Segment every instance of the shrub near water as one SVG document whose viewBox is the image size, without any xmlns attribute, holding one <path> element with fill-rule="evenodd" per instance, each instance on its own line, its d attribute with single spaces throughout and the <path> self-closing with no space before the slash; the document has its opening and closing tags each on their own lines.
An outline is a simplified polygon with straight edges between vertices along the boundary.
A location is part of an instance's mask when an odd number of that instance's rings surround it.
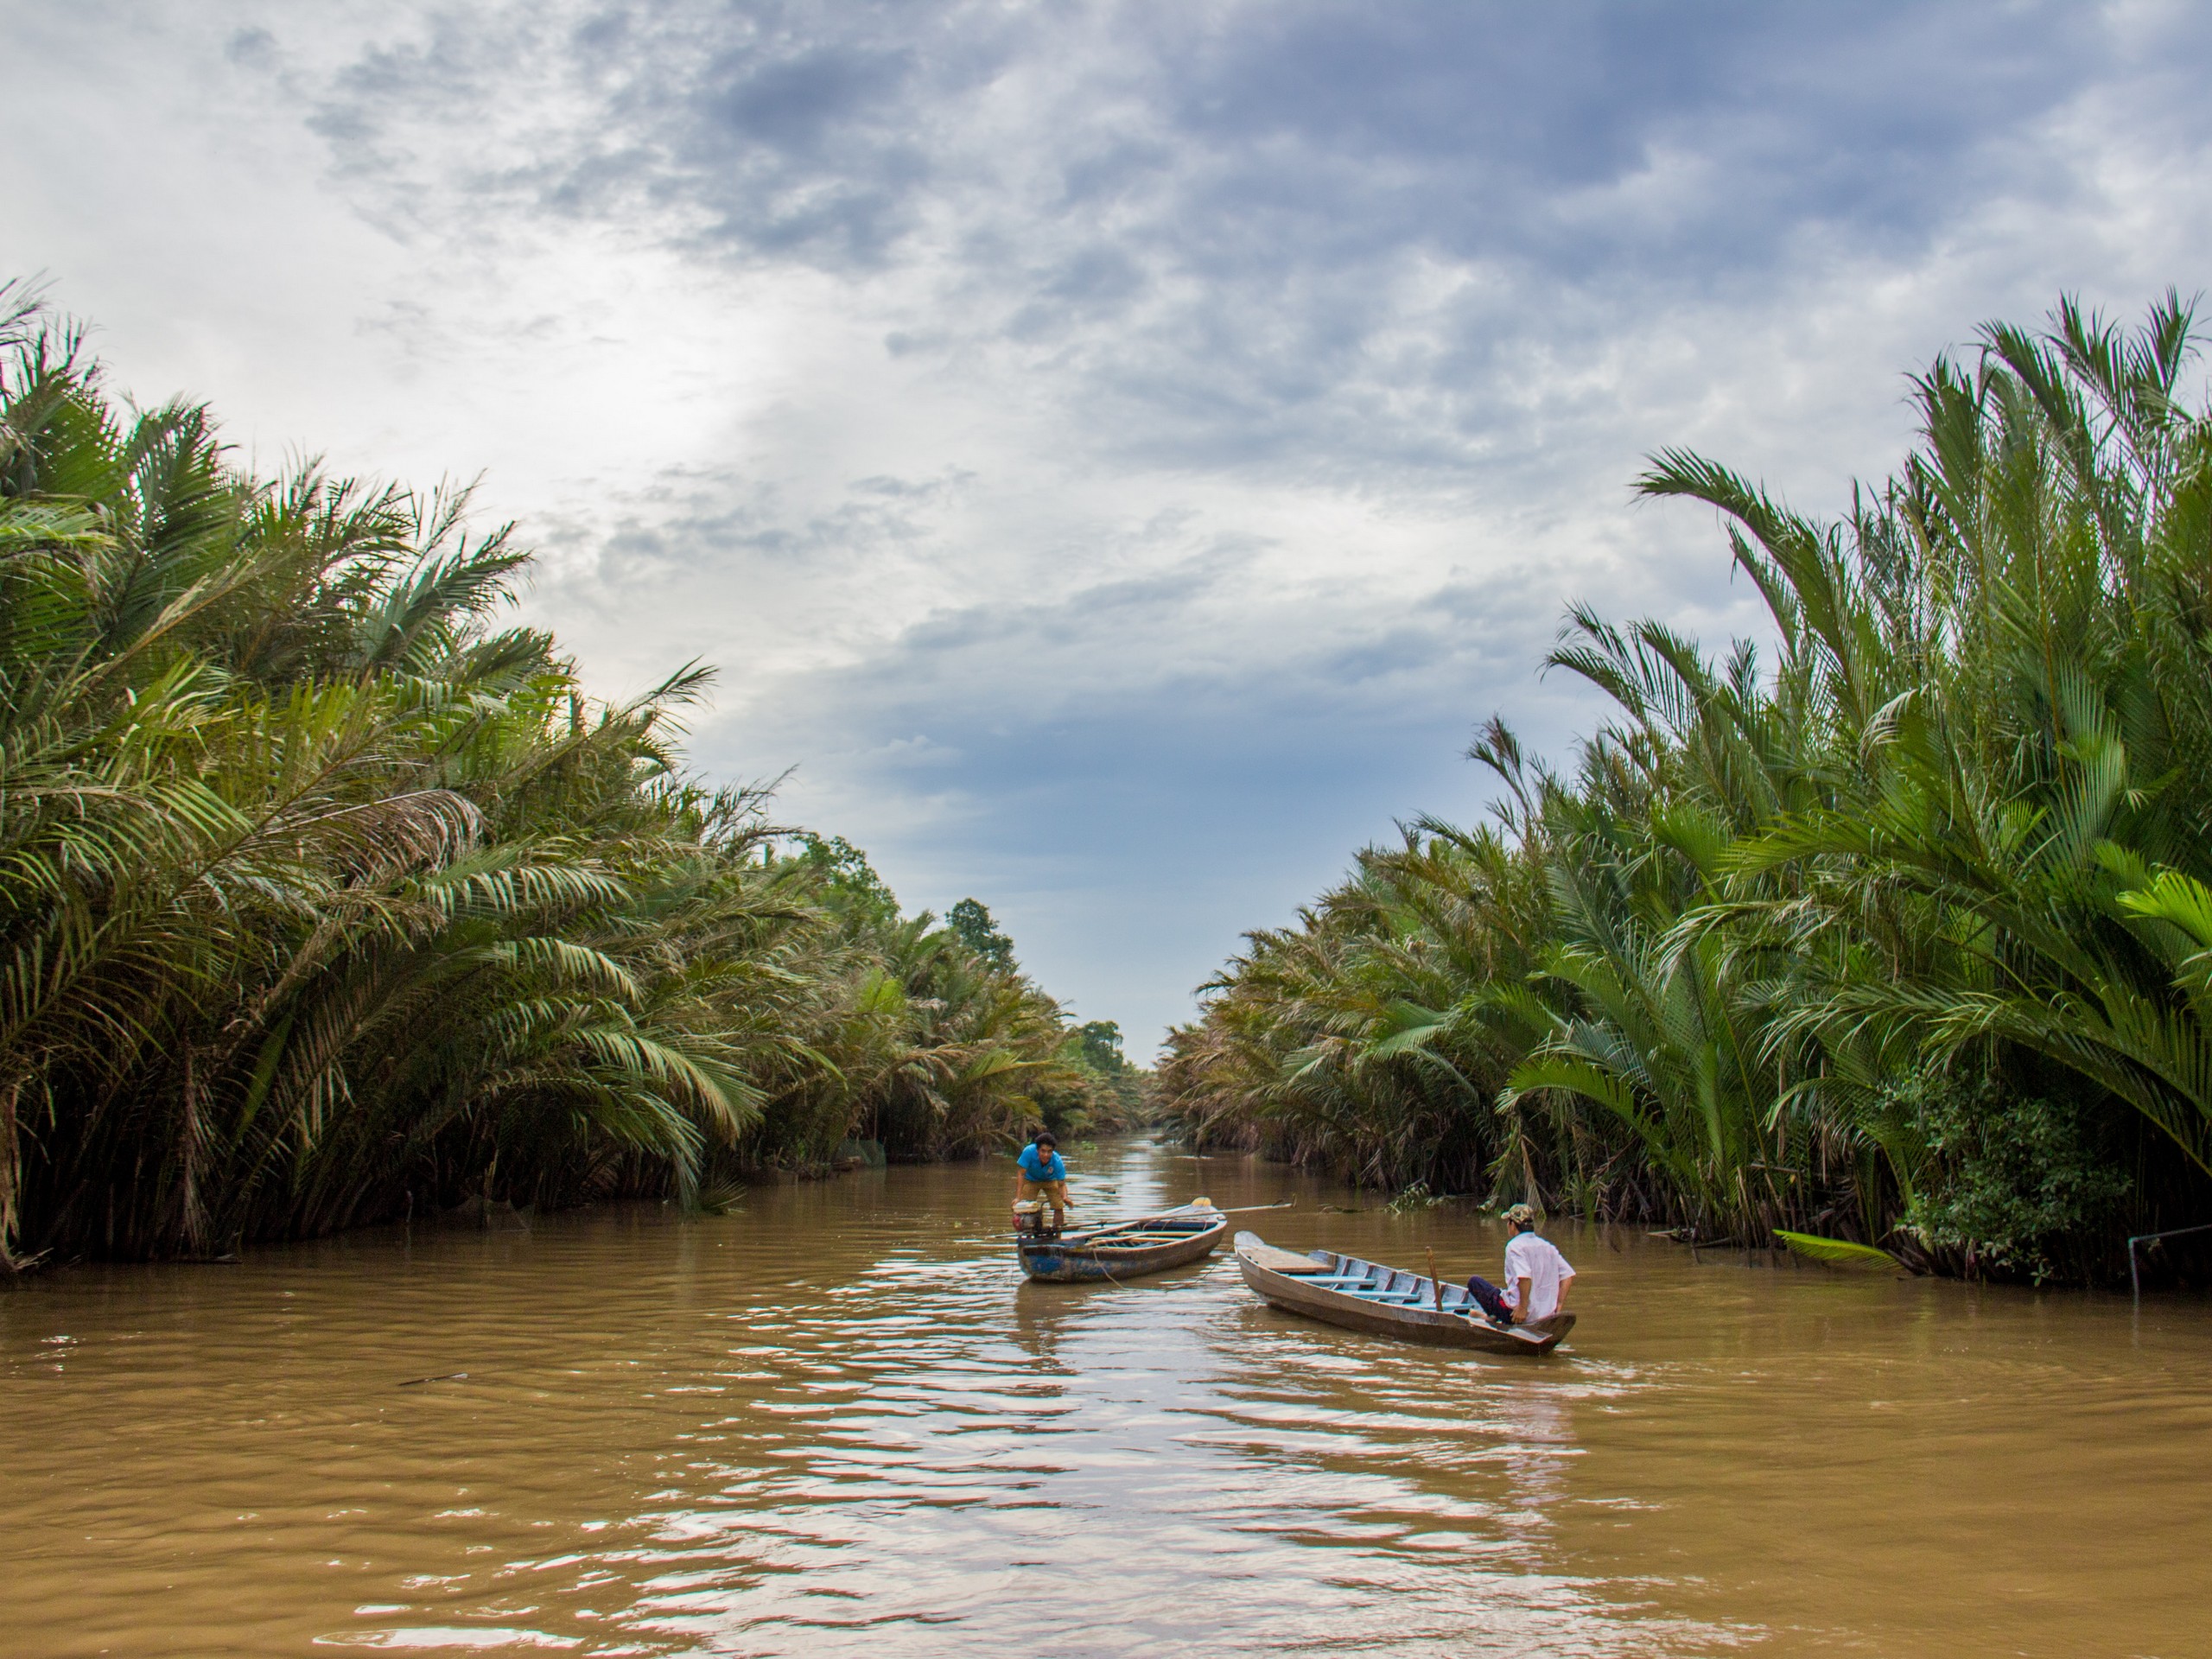
<svg viewBox="0 0 2212 1659">
<path fill-rule="evenodd" d="M 2212 420 L 2182 400 L 2194 342 L 2190 312 L 2171 296 L 2133 333 L 2063 306 L 2044 334 L 1993 325 L 1968 364 L 1942 359 L 1915 382 L 1922 439 L 1899 471 L 1834 524 L 1805 518 L 1710 461 L 1669 451 L 1640 481 L 1643 493 L 1709 504 L 1775 626 L 1772 656 L 1742 642 L 1719 661 L 1657 621 L 1621 626 L 1580 608 L 1549 664 L 1598 686 L 1616 711 L 1560 772 L 1534 760 L 1494 721 L 1471 752 L 1504 785 L 1495 823 L 1470 830 L 1423 819 L 1287 929 L 1260 932 L 1208 988 L 1204 1019 L 1173 1035 L 1160 1098 L 1192 1139 L 1259 1145 L 1377 1184 L 1546 1194 L 1556 1205 L 1762 1243 L 1779 1230 L 1878 1244 L 1946 1269 L 2043 1278 L 2121 1271 L 2120 1235 L 2212 1217 Z"/>
<path fill-rule="evenodd" d="M 2006 1094 L 1986 1078 L 1970 1085 L 1940 1077 L 1910 1079 L 1897 1106 L 1925 1127 L 1932 1180 L 1910 1205 L 1906 1224 L 1929 1249 L 1955 1258 L 1952 1264 L 1968 1274 L 1986 1267 L 2037 1281 L 2079 1276 L 2110 1244 L 2114 1216 L 2130 1185 L 2107 1147 L 2100 1145 L 2079 1102 Z"/>
<path fill-rule="evenodd" d="M 210 1252 L 475 1200 L 561 1205 L 601 1194 L 691 1195 L 762 1164 L 817 1164 L 856 1132 L 916 1157 L 1001 1146 L 1041 1116 L 1110 1111 L 1115 1096 L 1053 1003 L 1001 952 L 987 960 L 926 915 L 906 918 L 856 849 L 775 832 L 757 791 L 708 787 L 683 771 L 675 718 L 706 679 L 688 668 L 629 704 L 594 702 L 550 637 L 497 620 L 528 559 L 505 531 L 472 532 L 464 491 L 423 495 L 334 477 L 310 463 L 270 480 L 231 467 L 205 410 L 181 404 L 137 413 L 106 397 L 71 333 L 0 289 L 0 1259 Z"/>
</svg>

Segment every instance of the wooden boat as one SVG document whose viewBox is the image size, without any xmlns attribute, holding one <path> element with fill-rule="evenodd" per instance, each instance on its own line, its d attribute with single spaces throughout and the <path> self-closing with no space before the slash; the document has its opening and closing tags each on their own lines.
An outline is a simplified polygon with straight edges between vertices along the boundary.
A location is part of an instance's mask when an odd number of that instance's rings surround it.
<svg viewBox="0 0 2212 1659">
<path fill-rule="evenodd" d="M 1489 1322 L 1462 1285 L 1437 1285 L 1427 1277 L 1357 1258 L 1318 1249 L 1305 1255 L 1269 1246 L 1255 1233 L 1242 1230 L 1236 1236 L 1236 1256 L 1245 1281 L 1272 1306 L 1347 1328 L 1415 1341 L 1507 1354 L 1537 1355 L 1550 1352 L 1574 1325 L 1576 1315 L 1563 1311 L 1545 1319 L 1503 1329 Z"/>
<path fill-rule="evenodd" d="M 1021 1269 L 1032 1279 L 1052 1282 L 1118 1281 L 1198 1261 L 1209 1255 L 1228 1233 L 1228 1217 L 1203 1198 L 1175 1210 L 1062 1233 L 1016 1233 L 1017 1250 Z"/>
</svg>

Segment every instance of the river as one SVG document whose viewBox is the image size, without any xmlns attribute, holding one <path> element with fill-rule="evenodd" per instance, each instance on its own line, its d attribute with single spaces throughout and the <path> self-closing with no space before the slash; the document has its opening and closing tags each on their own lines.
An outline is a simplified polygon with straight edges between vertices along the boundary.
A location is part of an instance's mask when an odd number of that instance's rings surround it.
<svg viewBox="0 0 2212 1659">
<path fill-rule="evenodd" d="M 11 1656 L 276 1656 L 404 1649 L 632 1655 L 1263 1654 L 1653 1656 L 1858 1654 L 2191 1659 L 2212 1651 L 2212 1313 L 2200 1302 L 2034 1293 L 1753 1263 L 1618 1230 L 1554 1230 L 1577 1268 L 1580 1326 L 1557 1356 L 1529 1362 L 1403 1346 L 1299 1320 L 1257 1303 L 1228 1258 L 1121 1287 L 1023 1285 L 1001 1235 L 1009 1164 L 869 1171 L 819 1184 L 755 1189 L 737 1214 L 691 1220 L 652 1207 L 367 1232 L 218 1266 L 67 1268 L 0 1294 L 0 1648 Z M 1453 1205 L 1401 1215 L 1282 1167 L 1127 1142 L 1077 1152 L 1076 1192 L 1102 1214 L 1208 1193 L 1220 1205 L 1294 1204 L 1243 1219 L 1277 1243 L 1496 1273 L 1501 1229 Z"/>
</svg>

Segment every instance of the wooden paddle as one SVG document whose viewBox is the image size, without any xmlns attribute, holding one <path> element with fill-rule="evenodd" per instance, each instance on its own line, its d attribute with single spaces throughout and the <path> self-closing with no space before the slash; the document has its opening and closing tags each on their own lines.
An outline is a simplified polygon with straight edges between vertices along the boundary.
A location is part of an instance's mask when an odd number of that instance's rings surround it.
<svg viewBox="0 0 2212 1659">
<path fill-rule="evenodd" d="M 1428 1268 L 1428 1274 L 1432 1287 L 1433 1310 L 1441 1314 L 1440 1290 L 1440 1281 L 1437 1277 L 1433 1248 L 1427 1248 L 1425 1251 Z"/>
</svg>

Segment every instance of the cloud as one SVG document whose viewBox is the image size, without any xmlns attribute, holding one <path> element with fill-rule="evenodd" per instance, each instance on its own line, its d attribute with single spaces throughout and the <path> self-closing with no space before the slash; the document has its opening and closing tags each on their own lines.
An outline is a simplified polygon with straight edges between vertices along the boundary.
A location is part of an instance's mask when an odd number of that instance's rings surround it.
<svg viewBox="0 0 2212 1659">
<path fill-rule="evenodd" d="M 1891 463 L 1908 437 L 1902 375 L 1992 315 L 2032 319 L 2063 288 L 2131 311 L 2212 256 L 2212 112 L 2198 94 L 2212 19 L 2184 4 L 1497 3 L 839 4 L 575 0 L 458 8 L 399 0 L 276 12 L 239 0 L 54 13 L 23 36 L 41 73 L 5 115 L 18 154 L 64 109 L 118 137 L 14 178 L 10 255 L 100 315 L 129 381 L 208 393 L 267 450 L 302 442 L 365 468 L 488 473 L 485 497 L 546 549 L 532 601 L 609 691 L 635 690 L 695 655 L 724 664 L 721 697 L 696 735 L 702 762 L 748 778 L 797 766 L 788 806 L 867 845 L 912 902 L 986 898 L 1050 984 L 1146 1040 L 1249 926 L 1279 921 L 1398 816 L 1478 810 L 1484 788 L 1457 753 L 1493 709 L 1555 751 L 1596 712 L 1576 688 L 1535 671 L 1566 603 L 1661 614 L 1712 639 L 1758 622 L 1700 514 L 1632 506 L 1627 487 L 1649 450 L 1682 442 L 1731 460 L 1817 512 Z"/>
</svg>

